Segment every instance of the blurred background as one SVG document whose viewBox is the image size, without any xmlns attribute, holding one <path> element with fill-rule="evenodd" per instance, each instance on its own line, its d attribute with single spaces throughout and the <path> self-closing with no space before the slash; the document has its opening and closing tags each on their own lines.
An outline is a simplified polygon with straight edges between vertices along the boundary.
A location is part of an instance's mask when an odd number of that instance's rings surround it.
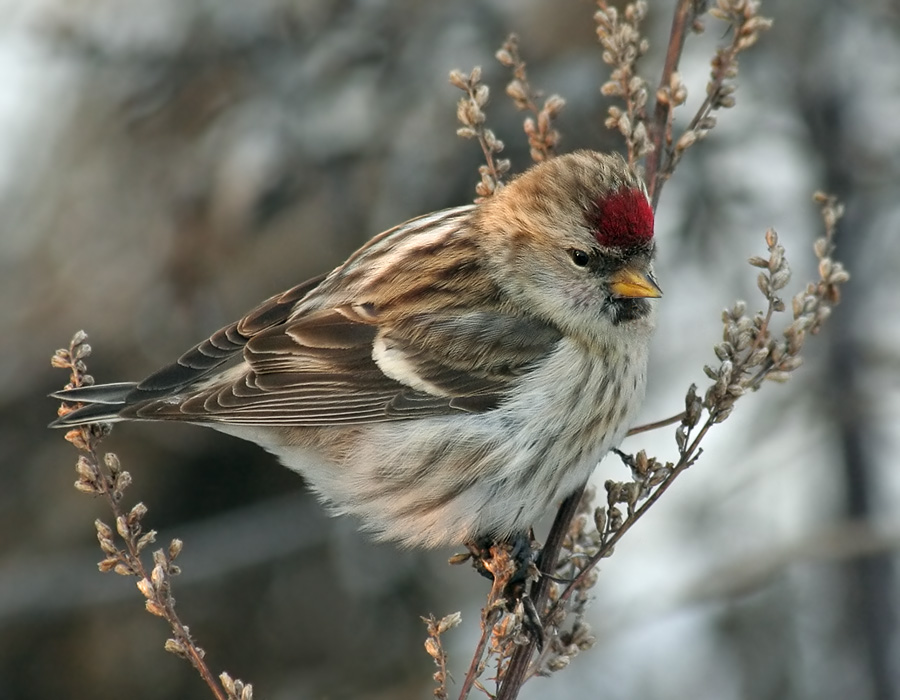
<svg viewBox="0 0 900 700">
<path fill-rule="evenodd" d="M 456 91 L 447 83 L 448 70 L 481 64 L 494 90 L 488 117 L 518 171 L 529 165 L 520 117 L 502 93 L 507 76 L 492 56 L 510 30 L 518 33 L 533 85 L 569 101 L 559 122 L 564 147 L 620 148 L 618 137 L 602 128 L 607 104 L 598 92 L 606 77 L 588 0 L 460 0 L 450 3 L 413 0 L 0 0 L 0 470 L 0 698 L 205 698 L 210 694 L 189 666 L 161 649 L 168 629 L 146 612 L 132 580 L 98 573 L 94 518 L 110 518 L 104 504 L 73 490 L 75 450 L 46 428 L 57 406 L 44 396 L 67 381 L 48 358 L 82 327 L 95 350 L 88 367 L 99 381 L 139 379 L 266 297 L 334 266 L 372 235 L 411 216 L 472 200 L 480 156 L 478 145 L 455 138 Z M 838 250 L 854 278 L 825 332 L 808 345 L 807 363 L 787 385 L 772 385 L 740 402 L 733 417 L 709 436 L 703 456 L 602 565 L 591 615 L 597 645 L 552 679 L 531 681 L 524 698 L 900 699 L 897 571 L 900 513 L 897 273 L 900 249 L 900 11 L 895 1 L 771 0 L 762 7 L 776 24 L 741 61 L 737 109 L 725 112 L 709 139 L 691 151 L 663 193 L 658 216 L 660 315 L 644 421 L 677 413 L 690 382 L 707 385 L 702 369 L 721 333 L 719 314 L 738 297 L 762 306 L 747 257 L 765 252 L 764 230 L 777 228 L 795 273 L 790 296 L 815 274 L 811 245 L 822 229 L 811 195 L 817 188 L 838 194 L 847 205 Z M 474 647 L 487 583 L 467 567 L 448 567 L 449 552 L 405 552 L 368 542 L 348 519 L 327 519 L 296 476 L 255 447 L 199 427 L 126 425 L 104 442 L 135 478 L 127 497 L 148 504 L 147 526 L 186 541 L 175 596 L 212 669 L 252 682 L 259 698 L 431 698 L 432 660 L 424 653 L 421 615 L 463 611 L 464 625 L 446 636 L 453 675 L 461 680 Z M 710 19 L 706 35 L 689 38 L 681 69 L 692 94 L 682 124 L 703 98 L 710 56 L 725 30 Z M 653 2 L 646 26 L 651 45 L 644 72 L 656 84 L 674 2 Z M 634 437 L 622 447 L 672 460 L 676 453 L 672 430 Z M 626 477 L 621 464 L 609 458 L 597 470 L 596 480 Z"/>
</svg>

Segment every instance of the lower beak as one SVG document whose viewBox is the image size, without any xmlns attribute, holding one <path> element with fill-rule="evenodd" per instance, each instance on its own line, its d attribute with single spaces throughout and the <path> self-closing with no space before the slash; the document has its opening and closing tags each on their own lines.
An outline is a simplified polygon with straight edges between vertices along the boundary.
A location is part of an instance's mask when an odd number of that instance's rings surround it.
<svg viewBox="0 0 900 700">
<path fill-rule="evenodd" d="M 652 275 L 649 271 L 639 271 L 632 268 L 625 268 L 612 275 L 610 287 L 614 295 L 621 298 L 658 298 L 662 296 L 662 292 Z"/>
</svg>

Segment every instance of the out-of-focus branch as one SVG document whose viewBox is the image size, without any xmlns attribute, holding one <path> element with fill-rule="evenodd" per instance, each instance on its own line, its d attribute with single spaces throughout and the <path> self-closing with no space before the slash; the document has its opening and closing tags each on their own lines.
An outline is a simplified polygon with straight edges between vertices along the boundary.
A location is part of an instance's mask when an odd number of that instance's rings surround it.
<svg viewBox="0 0 900 700">
<path fill-rule="evenodd" d="M 551 590 L 551 582 L 547 574 L 556 570 L 557 561 L 571 522 L 577 511 L 586 487 L 582 487 L 565 499 L 557 512 L 547 540 L 542 549 L 537 563 L 541 576 L 534 584 L 531 595 L 537 610 L 543 610 L 547 604 Z M 529 638 L 522 644 L 517 646 L 510 659 L 502 683 L 496 696 L 496 700 L 514 700 L 528 677 L 529 666 L 538 642 L 533 638 Z"/>
<path fill-rule="evenodd" d="M 101 461 L 98 455 L 99 444 L 111 428 L 104 424 L 92 424 L 67 431 L 65 438 L 81 452 L 76 465 L 77 479 L 74 486 L 81 492 L 105 498 L 114 515 L 115 530 L 98 518 L 95 522 L 97 537 L 105 558 L 98 564 L 100 571 L 136 577 L 138 589 L 144 597 L 147 611 L 167 621 L 174 635 L 163 644 L 166 650 L 188 661 L 197 671 L 217 700 L 252 700 L 252 687 L 223 673 L 216 679 L 204 661 L 205 651 L 194 642 L 189 630 L 176 613 L 170 578 L 180 573 L 180 568 L 174 563 L 182 549 L 182 541 L 174 538 L 166 550 L 160 549 L 152 553 L 153 565 L 148 571 L 141 556 L 146 547 L 155 542 L 156 533 L 153 529 L 144 533 L 142 521 L 148 510 L 143 503 L 138 503 L 127 511 L 123 505 L 124 492 L 132 484 L 129 472 L 123 470 L 116 455 L 108 452 Z M 93 384 L 93 379 L 87 372 L 85 361 L 91 351 L 85 332 L 78 331 L 66 349 L 57 350 L 50 362 L 54 367 L 69 370 L 70 382 L 65 389 Z M 64 415 L 74 409 L 63 402 L 58 415 Z M 116 533 L 124 544 L 124 548 L 119 547 L 115 540 Z"/>
<path fill-rule="evenodd" d="M 526 118 L 523 125 L 530 147 L 530 154 L 533 161 L 540 162 L 553 157 L 561 135 L 553 126 L 553 122 L 559 115 L 565 105 L 565 100 L 557 94 L 550 95 L 539 109 L 540 93 L 533 89 L 527 76 L 526 65 L 519 52 L 517 35 L 511 33 L 496 55 L 497 60 L 503 65 L 512 70 L 513 78 L 507 85 L 506 91 L 518 110 L 528 112 L 533 116 Z"/>
<path fill-rule="evenodd" d="M 476 66 L 467 76 L 457 70 L 451 71 L 449 78 L 452 85 L 465 92 L 466 96 L 460 99 L 457 106 L 457 117 L 462 126 L 457 129 L 457 135 L 463 138 L 477 140 L 482 150 L 486 163 L 479 167 L 480 181 L 476 186 L 477 202 L 491 195 L 503 185 L 503 180 L 510 168 L 509 159 L 494 159 L 495 154 L 502 152 L 504 145 L 495 135 L 492 130 L 485 126 L 486 116 L 483 110 L 488 101 L 490 93 L 489 87 L 481 82 L 481 68 Z"/>
<path fill-rule="evenodd" d="M 686 396 L 686 415 L 675 434 L 680 456 L 677 463 L 663 466 L 656 460 L 641 453 L 625 460 L 634 474 L 634 481 L 625 483 L 607 482 L 609 515 L 597 516 L 598 522 L 603 522 L 601 545 L 578 576 L 559 596 L 558 607 L 577 589 L 578 581 L 611 552 L 624 533 L 653 505 L 679 475 L 694 463 L 701 453 L 700 442 L 713 425 L 724 421 L 731 413 L 738 398 L 761 387 L 765 379 L 783 383 L 802 362 L 801 353 L 807 334 L 817 334 L 840 298 L 840 287 L 850 279 L 841 263 L 833 259 L 835 227 L 843 208 L 831 197 L 817 192 L 815 198 L 821 205 L 826 235 L 815 242 L 814 250 L 819 262 L 820 279 L 807 285 L 792 301 L 793 321 L 785 330 L 781 338 L 776 338 L 770 328 L 772 316 L 786 308 L 776 293 L 790 281 L 790 271 L 774 230 L 767 231 L 766 238 L 770 254 L 768 259 L 755 257 L 749 261 L 752 266 L 765 269 L 758 277 L 758 286 L 770 303 L 767 312 L 751 318 L 744 314 L 746 306 L 742 301 L 723 313 L 724 341 L 715 347 L 715 351 L 722 364 L 716 369 L 705 367 L 706 374 L 715 381 L 701 402 L 693 385 Z M 619 504 L 624 504 L 629 512 L 617 528 L 615 522 Z M 690 439 L 704 409 L 708 416 L 694 439 Z"/>
<path fill-rule="evenodd" d="M 679 92 L 677 85 L 681 85 L 677 72 L 688 30 L 693 26 L 700 11 L 700 3 L 695 0 L 679 0 L 673 18 L 669 41 L 666 51 L 666 56 L 657 91 L 652 121 L 649 127 L 652 149 L 647 156 L 645 172 L 645 177 L 652 205 L 655 211 L 661 189 L 660 172 L 663 155 L 663 146 L 670 132 L 675 107 L 684 102 L 686 95 Z"/>
<path fill-rule="evenodd" d="M 627 4 L 622 13 L 602 0 L 598 0 L 598 10 L 595 15 L 598 37 L 604 49 L 603 59 L 612 69 L 610 79 L 601 88 L 603 95 L 621 97 L 626 110 L 614 105 L 609 108 L 606 126 L 620 132 L 624 137 L 630 165 L 637 166 L 640 159 L 645 158 L 644 176 L 652 206 L 655 211 L 665 181 L 670 177 L 685 151 L 708 134 L 715 126 L 714 110 L 733 107 L 738 54 L 755 44 L 761 32 L 771 27 L 771 21 L 758 15 L 758 0 L 718 0 L 716 7 L 710 10 L 711 16 L 729 23 L 733 37 L 730 44 L 718 49 L 712 61 L 711 76 L 706 89 L 707 96 L 685 130 L 675 139 L 673 128 L 676 108 L 684 104 L 688 94 L 678 70 L 688 31 L 703 32 L 700 18 L 706 11 L 707 2 L 700 0 L 679 0 L 674 12 L 664 63 L 656 91 L 652 117 L 646 114 L 647 83 L 637 70 L 637 62 L 648 50 L 647 40 L 641 36 L 640 24 L 647 11 L 646 1 L 640 0 Z"/>
<path fill-rule="evenodd" d="M 447 655 L 444 649 L 441 636 L 447 631 L 458 625 L 461 621 L 461 615 L 457 612 L 446 616 L 439 620 L 431 616 L 427 618 L 421 618 L 426 625 L 428 634 L 425 644 L 426 651 L 434 660 L 437 669 L 432 678 L 437 682 L 438 686 L 434 691 L 434 697 L 440 700 L 447 700 L 448 693 L 449 674 L 447 670 Z"/>
<path fill-rule="evenodd" d="M 617 9 L 608 5 L 604 0 L 598 0 L 598 9 L 595 15 L 596 33 L 603 50 L 603 60 L 612 68 L 610 79 L 600 88 L 603 95 L 621 97 L 625 104 L 625 111 L 614 105 L 610 106 L 605 124 L 607 128 L 620 131 L 625 140 L 628 163 L 637 169 L 640 159 L 653 152 L 653 145 L 649 138 L 646 122 L 647 83 L 637 70 L 637 61 L 649 50 L 649 41 L 641 35 L 641 23 L 647 12 L 647 3 L 643 0 L 627 4 L 621 17 Z"/>
<path fill-rule="evenodd" d="M 671 425 L 682 422 L 687 414 L 683 412 L 671 417 L 650 423 L 637 426 L 629 430 L 627 434 L 628 437 L 658 429 Z"/>
<path fill-rule="evenodd" d="M 677 71 L 678 61 L 682 51 L 688 27 L 697 32 L 704 30 L 699 20 L 707 3 L 696 0 L 681 0 L 674 16 L 666 60 L 657 93 L 653 121 L 650 129 L 654 148 L 647 158 L 646 179 L 653 209 L 657 206 L 663 184 L 673 173 L 684 152 L 707 135 L 716 126 L 714 111 L 734 107 L 736 86 L 734 81 L 738 73 L 738 55 L 755 44 L 761 33 L 771 27 L 772 21 L 758 14 L 759 0 L 718 0 L 717 6 L 709 11 L 712 16 L 729 24 L 732 35 L 731 44 L 718 48 L 711 62 L 711 76 L 706 88 L 706 97 L 685 130 L 676 140 L 673 134 L 675 108 L 683 104 L 688 93 Z"/>
</svg>

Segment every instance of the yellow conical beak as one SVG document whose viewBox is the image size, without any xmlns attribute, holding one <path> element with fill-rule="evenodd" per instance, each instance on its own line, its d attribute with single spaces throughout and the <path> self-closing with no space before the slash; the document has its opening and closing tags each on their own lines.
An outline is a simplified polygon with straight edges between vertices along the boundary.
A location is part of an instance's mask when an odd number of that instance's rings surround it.
<svg viewBox="0 0 900 700">
<path fill-rule="evenodd" d="M 662 296 L 662 292 L 652 275 L 646 271 L 640 271 L 630 268 L 625 268 L 612 275 L 610 287 L 614 295 L 621 298 L 658 298 Z"/>
</svg>

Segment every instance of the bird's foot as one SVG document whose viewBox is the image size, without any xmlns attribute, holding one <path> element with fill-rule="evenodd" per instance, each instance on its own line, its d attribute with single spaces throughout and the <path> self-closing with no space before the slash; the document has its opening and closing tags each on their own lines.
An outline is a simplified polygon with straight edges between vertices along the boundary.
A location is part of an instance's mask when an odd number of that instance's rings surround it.
<svg viewBox="0 0 900 700">
<path fill-rule="evenodd" d="M 532 533 L 522 533 L 504 540 L 496 541 L 486 537 L 467 544 L 468 555 L 458 560 L 472 559 L 474 569 L 493 582 L 488 601 L 488 608 L 504 607 L 508 612 L 519 613 L 523 631 L 535 640 L 540 648 L 543 644 L 543 629 L 538 612 L 528 593 L 531 581 L 536 580 L 539 574 L 535 562 L 537 551 Z"/>
</svg>

